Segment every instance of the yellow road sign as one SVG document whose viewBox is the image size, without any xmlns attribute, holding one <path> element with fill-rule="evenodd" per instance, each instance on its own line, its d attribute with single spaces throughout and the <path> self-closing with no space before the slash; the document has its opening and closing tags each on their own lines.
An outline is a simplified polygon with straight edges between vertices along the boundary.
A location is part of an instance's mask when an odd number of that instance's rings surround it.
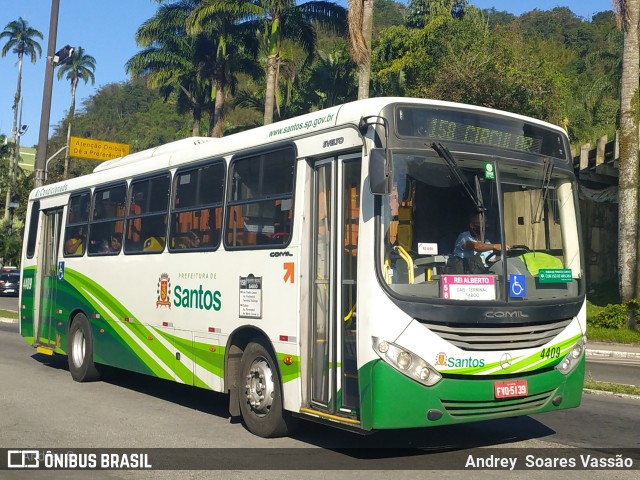
<svg viewBox="0 0 640 480">
<path fill-rule="evenodd" d="M 124 144 L 105 141 L 75 137 L 71 136 L 69 148 L 71 157 L 85 158 L 103 161 L 114 159 L 127 155 L 130 148 L 128 144 Z"/>
</svg>

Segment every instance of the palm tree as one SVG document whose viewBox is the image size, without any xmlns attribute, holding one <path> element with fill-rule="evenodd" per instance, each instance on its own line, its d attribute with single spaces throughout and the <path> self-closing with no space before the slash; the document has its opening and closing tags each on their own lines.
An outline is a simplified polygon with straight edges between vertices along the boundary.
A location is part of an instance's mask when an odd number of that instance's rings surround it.
<svg viewBox="0 0 640 480">
<path fill-rule="evenodd" d="M 224 119 L 226 111 L 226 96 L 228 90 L 234 96 L 238 84 L 237 73 L 241 72 L 246 73 L 255 79 L 259 75 L 258 66 L 255 60 L 258 53 L 258 42 L 254 31 L 248 25 L 239 23 L 240 18 L 236 14 L 227 12 L 211 12 L 211 2 L 205 0 L 198 5 L 189 16 L 186 23 L 187 33 L 193 36 L 204 34 L 208 36 L 212 42 L 211 58 L 214 59 L 210 74 L 213 86 L 212 99 L 214 100 L 210 136 L 215 137 L 222 137 L 224 130 Z"/>
<path fill-rule="evenodd" d="M 12 178 L 11 187 L 7 187 L 7 192 L 4 221 L 8 223 L 10 214 L 9 205 L 11 197 L 11 188 L 15 187 L 19 156 L 19 152 L 17 147 L 18 125 L 18 108 L 21 97 L 22 68 L 24 55 L 30 57 L 32 65 L 36 63 L 36 59 L 41 56 L 42 50 L 41 45 L 34 39 L 38 38 L 43 39 L 42 33 L 37 30 L 30 27 L 27 21 L 20 17 L 15 21 L 9 22 L 6 26 L 4 31 L 0 33 L 0 39 L 7 38 L 7 41 L 2 49 L 2 57 L 4 58 L 10 50 L 18 55 L 18 75 L 16 92 L 13 105 L 14 114 L 12 134 L 16 149 L 12 165 Z"/>
<path fill-rule="evenodd" d="M 316 92 L 321 98 L 320 108 L 325 108 L 340 104 L 353 99 L 356 94 L 356 86 L 354 80 L 356 66 L 349 54 L 347 46 L 345 42 L 338 42 L 329 54 L 319 52 L 319 60 L 311 75 L 311 84 Z"/>
<path fill-rule="evenodd" d="M 207 35 L 188 36 L 186 32 L 186 20 L 200 2 L 199 0 L 179 0 L 173 3 L 160 6 L 155 15 L 143 23 L 136 33 L 136 42 L 144 49 L 132 57 L 125 65 L 126 71 L 136 78 L 145 77 L 152 88 L 159 88 L 165 99 L 174 94 L 177 101 L 177 110 L 181 113 L 191 110 L 192 118 L 192 136 L 199 136 L 203 112 L 210 102 L 211 82 L 202 72 L 210 70 L 210 53 L 216 50 Z"/>
<path fill-rule="evenodd" d="M 637 266 L 638 248 L 638 192 L 639 184 L 638 147 L 637 96 L 640 86 L 640 56 L 638 36 L 638 23 L 640 19 L 640 0 L 615 0 L 614 5 L 619 23 L 624 33 L 623 65 L 621 90 L 620 149 L 619 182 L 619 247 L 618 252 L 620 297 L 624 303 L 640 295 Z"/>
<path fill-rule="evenodd" d="M 226 13 L 240 19 L 255 32 L 267 48 L 266 63 L 266 76 L 264 124 L 272 123 L 275 109 L 278 75 L 282 59 L 284 40 L 289 39 L 297 43 L 311 60 L 315 51 L 316 39 L 314 24 L 327 30 L 341 34 L 344 30 L 346 19 L 346 10 L 332 2 L 322 1 L 312 1 L 297 5 L 294 0 L 205 0 L 208 15 L 212 16 L 221 13 Z"/>
<path fill-rule="evenodd" d="M 348 0 L 348 29 L 349 47 L 352 57 L 358 68 L 358 99 L 369 98 L 369 89 L 371 69 L 372 36 L 373 26 L 373 16 L 374 0 Z"/>
<path fill-rule="evenodd" d="M 94 72 L 96 67 L 96 59 L 90 55 L 87 55 L 82 47 L 77 47 L 73 52 L 69 60 L 59 68 L 57 76 L 60 81 L 64 76 L 71 84 L 71 102 L 68 117 L 67 142 L 66 141 L 67 148 L 65 157 L 63 178 L 67 179 L 70 157 L 69 147 L 71 131 L 75 110 L 75 99 L 77 86 L 80 80 L 84 81 L 85 85 L 89 80 L 93 86 L 95 82 Z"/>
</svg>

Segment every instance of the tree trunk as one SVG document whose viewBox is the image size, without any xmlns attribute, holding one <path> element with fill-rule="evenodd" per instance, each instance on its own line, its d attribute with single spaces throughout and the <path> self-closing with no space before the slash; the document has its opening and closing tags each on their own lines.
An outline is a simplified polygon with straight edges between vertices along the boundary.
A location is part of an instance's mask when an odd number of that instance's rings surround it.
<svg viewBox="0 0 640 480">
<path fill-rule="evenodd" d="M 4 217 L 4 223 L 7 224 L 11 221 L 9 204 L 11 203 L 12 191 L 16 188 L 17 172 L 20 155 L 18 137 L 18 133 L 21 126 L 18 126 L 18 113 L 21 94 L 21 81 L 23 61 L 23 54 L 19 52 L 18 59 L 18 74 L 16 91 L 13 108 L 14 112 L 12 135 L 13 137 L 14 150 L 10 164 L 11 172 L 11 183 L 7 187 L 6 199 Z"/>
<path fill-rule="evenodd" d="M 638 24 L 640 13 L 640 0 L 625 0 L 622 12 L 624 37 L 623 66 L 621 88 L 620 155 L 619 178 L 619 246 L 618 253 L 620 298 L 624 302 L 631 300 L 638 291 L 637 276 L 638 226 L 638 125 L 636 107 L 632 102 L 639 89 L 640 59 L 638 37 Z"/>
<path fill-rule="evenodd" d="M 200 127 L 202 115 L 201 106 L 196 104 L 195 104 L 193 109 L 192 118 L 192 136 L 200 136 Z"/>
<path fill-rule="evenodd" d="M 69 147 L 70 143 L 71 130 L 74 117 L 75 109 L 75 99 L 78 80 L 77 78 L 72 79 L 71 94 L 71 103 L 68 118 L 68 126 L 66 142 L 67 147 L 65 155 L 63 179 L 67 179 L 70 161 L 70 151 Z"/>
<path fill-rule="evenodd" d="M 224 89 L 220 82 L 216 82 L 216 94 L 215 101 L 214 114 L 212 120 L 211 131 L 210 136 L 216 138 L 222 138 L 224 131 L 224 118 L 225 98 L 225 94 Z"/>
<path fill-rule="evenodd" d="M 372 38 L 373 20 L 373 14 L 374 0 L 363 0 L 363 21 L 362 30 L 367 49 L 367 53 L 362 63 L 358 65 L 359 74 L 358 85 L 358 99 L 362 99 L 369 98 L 371 67 Z"/>
<path fill-rule="evenodd" d="M 373 12 L 374 0 L 349 0 L 348 5 L 348 32 L 349 48 L 352 58 L 358 67 L 358 99 L 369 98 L 371 50 L 373 21 Z"/>
<path fill-rule="evenodd" d="M 276 83 L 278 64 L 278 55 L 269 55 L 267 59 L 267 70 L 266 85 L 265 100 L 264 125 L 273 123 L 273 119 L 275 104 L 275 99 Z"/>
</svg>

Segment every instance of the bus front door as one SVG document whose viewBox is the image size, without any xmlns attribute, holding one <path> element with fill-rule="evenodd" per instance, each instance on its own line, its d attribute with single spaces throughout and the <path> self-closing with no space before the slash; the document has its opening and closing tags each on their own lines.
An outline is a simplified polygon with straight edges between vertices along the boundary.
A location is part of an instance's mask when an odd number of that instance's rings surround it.
<svg viewBox="0 0 640 480">
<path fill-rule="evenodd" d="M 38 257 L 37 269 L 40 292 L 39 300 L 36 304 L 35 318 L 37 319 L 35 344 L 53 349 L 60 346 L 55 334 L 56 330 L 55 321 L 56 302 L 57 298 L 58 282 L 63 276 L 63 265 L 59 265 L 58 261 L 62 216 L 62 209 L 43 211 L 41 253 Z"/>
<path fill-rule="evenodd" d="M 312 306 L 311 327 L 311 368 L 310 397 L 312 408 L 355 421 L 359 414 L 359 400 L 356 339 L 357 327 L 357 305 L 356 300 L 357 274 L 357 242 L 358 238 L 361 158 L 352 156 L 325 160 L 317 162 L 314 169 L 313 218 Z"/>
</svg>

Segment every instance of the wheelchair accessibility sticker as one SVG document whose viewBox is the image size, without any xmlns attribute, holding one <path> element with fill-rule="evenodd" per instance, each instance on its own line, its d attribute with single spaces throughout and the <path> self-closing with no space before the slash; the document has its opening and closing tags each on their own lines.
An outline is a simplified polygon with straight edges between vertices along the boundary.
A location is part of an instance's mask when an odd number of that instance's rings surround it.
<svg viewBox="0 0 640 480">
<path fill-rule="evenodd" d="M 519 274 L 509 274 L 509 280 L 510 288 L 509 286 L 510 297 L 515 298 L 522 298 L 526 297 L 526 290 L 525 275 Z"/>
</svg>

